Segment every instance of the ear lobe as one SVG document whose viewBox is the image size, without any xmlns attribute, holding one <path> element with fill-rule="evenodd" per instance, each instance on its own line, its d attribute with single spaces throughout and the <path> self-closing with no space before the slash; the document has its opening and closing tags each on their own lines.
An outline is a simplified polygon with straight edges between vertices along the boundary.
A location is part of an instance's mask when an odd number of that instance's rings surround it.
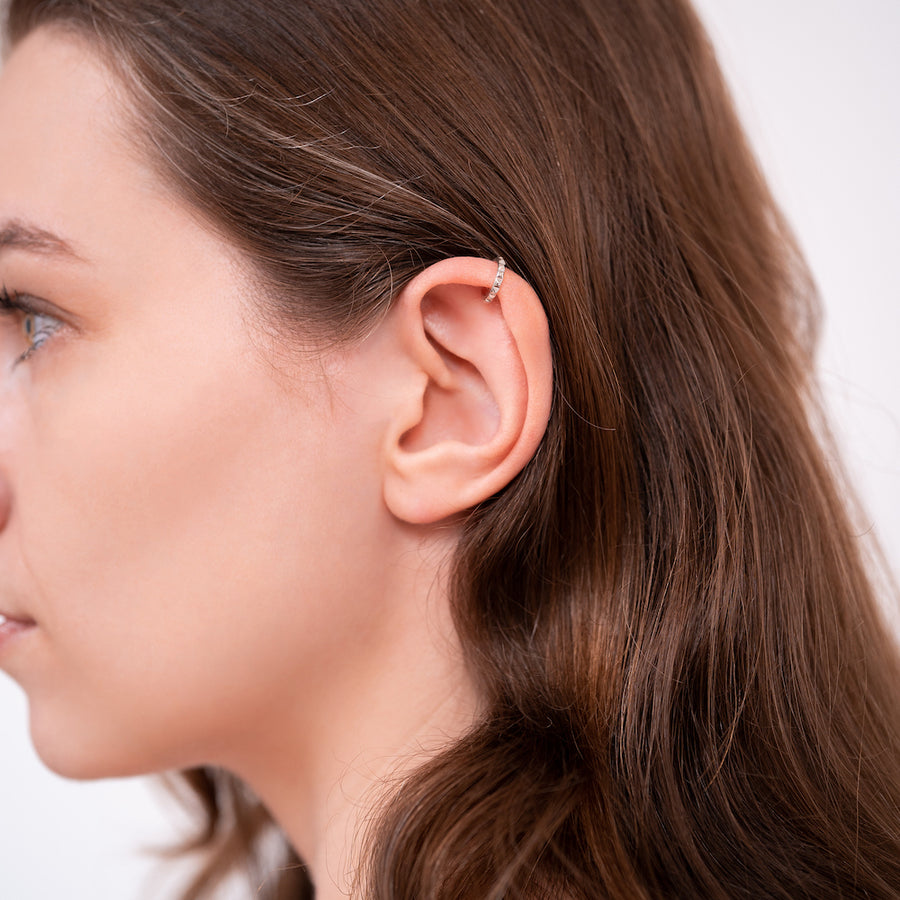
<svg viewBox="0 0 900 900">
<path fill-rule="evenodd" d="M 399 404 L 385 446 L 384 499 L 394 516 L 414 524 L 434 523 L 476 505 L 506 486 L 532 457 L 546 429 L 552 397 L 552 360 L 547 320 L 538 296 L 526 281 L 507 269 L 499 293 L 491 303 L 483 302 L 498 272 L 497 262 L 471 258 L 453 258 L 430 266 L 403 289 L 392 311 L 405 353 L 413 364 L 404 383 L 405 403 Z"/>
</svg>

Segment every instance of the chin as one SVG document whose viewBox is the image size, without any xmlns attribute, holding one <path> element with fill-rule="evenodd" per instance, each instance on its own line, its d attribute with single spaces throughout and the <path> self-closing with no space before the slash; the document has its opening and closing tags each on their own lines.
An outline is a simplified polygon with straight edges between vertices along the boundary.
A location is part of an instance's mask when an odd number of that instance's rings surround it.
<svg viewBox="0 0 900 900">
<path fill-rule="evenodd" d="M 46 767 L 61 777 L 74 780 L 91 780 L 126 777 L 148 774 L 160 770 L 148 756 L 146 747 L 140 748 L 106 729 L 89 727 L 85 721 L 73 722 L 71 716 L 63 718 L 48 715 L 32 707 L 30 711 L 30 737 L 37 755 Z"/>
</svg>

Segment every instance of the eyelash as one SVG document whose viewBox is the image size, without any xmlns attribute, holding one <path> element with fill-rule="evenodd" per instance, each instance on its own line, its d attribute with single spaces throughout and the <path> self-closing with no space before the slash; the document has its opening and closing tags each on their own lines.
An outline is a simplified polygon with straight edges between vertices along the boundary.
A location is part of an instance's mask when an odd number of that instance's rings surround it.
<svg viewBox="0 0 900 900">
<path fill-rule="evenodd" d="M 14 366 L 26 360 L 37 350 L 63 325 L 51 315 L 41 312 L 22 299 L 21 296 L 2 287 L 0 291 L 0 316 L 21 315 L 23 324 L 29 318 L 49 320 L 55 324 L 41 328 L 36 326 L 32 328 L 31 332 L 25 331 L 26 337 L 30 342 L 28 348 L 13 362 Z"/>
</svg>

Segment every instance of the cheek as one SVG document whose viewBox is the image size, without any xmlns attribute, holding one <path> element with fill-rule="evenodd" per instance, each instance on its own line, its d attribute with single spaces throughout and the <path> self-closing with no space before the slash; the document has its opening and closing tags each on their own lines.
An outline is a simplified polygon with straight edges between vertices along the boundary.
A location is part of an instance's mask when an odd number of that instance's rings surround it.
<svg viewBox="0 0 900 900">
<path fill-rule="evenodd" d="M 50 766 L 69 775 L 123 774 L 203 761 L 251 720 L 267 713 L 341 652 L 347 631 L 364 634 L 366 625 L 346 598 L 357 596 L 364 566 L 349 566 L 340 549 L 379 504 L 367 476 L 354 482 L 355 462 L 343 456 L 324 405 L 287 406 L 260 373 L 206 363 L 203 367 L 181 366 L 178 378 L 136 373 L 112 389 L 90 382 L 36 404 L 17 477 L 18 534 L 24 566 L 33 578 L 33 614 L 41 626 L 39 650 L 23 682 L 30 696 L 34 743 Z"/>
<path fill-rule="evenodd" d="M 43 591 L 52 596 L 61 588 L 82 585 L 123 589 L 126 583 L 138 584 L 161 573 L 160 559 L 169 559 L 172 576 L 197 553 L 195 543 L 212 529 L 224 534 L 230 520 L 216 520 L 213 513 L 232 504 L 240 490 L 241 470 L 251 467 L 249 434 L 255 427 L 243 417 L 254 414 L 251 403 L 212 376 L 182 367 L 179 379 L 125 371 L 125 379 L 85 378 L 80 384 L 33 406 L 28 445 L 23 448 L 17 479 L 23 552 Z M 98 594 L 113 606 L 119 603 L 114 590 L 103 590 Z"/>
</svg>

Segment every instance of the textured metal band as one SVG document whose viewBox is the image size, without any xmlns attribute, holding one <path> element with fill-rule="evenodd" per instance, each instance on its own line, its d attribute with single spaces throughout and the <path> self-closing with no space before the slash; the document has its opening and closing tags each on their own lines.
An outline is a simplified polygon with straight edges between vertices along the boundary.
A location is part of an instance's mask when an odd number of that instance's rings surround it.
<svg viewBox="0 0 900 900">
<path fill-rule="evenodd" d="M 506 268 L 505 260 L 500 256 L 495 259 L 498 265 L 497 272 L 489 292 L 484 296 L 484 302 L 489 303 L 493 301 L 499 292 L 502 284 Z"/>
</svg>

